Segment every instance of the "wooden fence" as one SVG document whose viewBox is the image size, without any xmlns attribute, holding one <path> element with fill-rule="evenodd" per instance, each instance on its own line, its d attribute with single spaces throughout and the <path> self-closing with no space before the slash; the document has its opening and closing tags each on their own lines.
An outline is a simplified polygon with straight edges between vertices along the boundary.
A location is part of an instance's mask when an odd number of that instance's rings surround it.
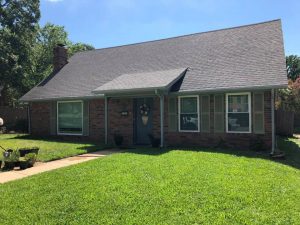
<svg viewBox="0 0 300 225">
<path fill-rule="evenodd" d="M 19 120 L 28 120 L 28 118 L 27 107 L 18 107 L 16 108 L 14 107 L 0 106 L 0 119 L 1 117 L 4 121 L 4 126 L 8 126 L 11 127 L 15 125 Z"/>
<path fill-rule="evenodd" d="M 276 130 L 276 134 L 281 135 L 288 136 L 292 136 L 294 131 L 294 112 L 285 111 L 281 110 L 276 110 L 275 115 Z"/>
</svg>

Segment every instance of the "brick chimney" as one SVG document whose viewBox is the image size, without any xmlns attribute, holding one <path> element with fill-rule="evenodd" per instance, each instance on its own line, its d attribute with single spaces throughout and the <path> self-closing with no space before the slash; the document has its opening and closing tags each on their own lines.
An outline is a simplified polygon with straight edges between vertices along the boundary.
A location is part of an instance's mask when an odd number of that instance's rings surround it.
<svg viewBox="0 0 300 225">
<path fill-rule="evenodd" d="M 58 44 L 53 50 L 53 67 L 54 67 L 53 71 L 56 72 L 57 72 L 68 63 L 68 58 L 67 51 L 66 47 L 62 44 Z"/>
</svg>

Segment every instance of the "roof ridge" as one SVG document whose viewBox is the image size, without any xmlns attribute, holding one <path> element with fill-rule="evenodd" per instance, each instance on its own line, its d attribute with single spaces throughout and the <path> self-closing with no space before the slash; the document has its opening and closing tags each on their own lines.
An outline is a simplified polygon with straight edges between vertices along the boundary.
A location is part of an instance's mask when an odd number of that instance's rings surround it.
<svg viewBox="0 0 300 225">
<path fill-rule="evenodd" d="M 281 19 L 273 19 L 275 20 L 270 20 L 261 22 L 243 25 L 230 27 L 206 31 L 193 33 L 189 34 L 182 35 L 171 37 L 164 38 L 153 40 L 127 44 L 114 46 L 101 48 L 85 51 L 78 52 L 78 54 L 82 53 L 86 53 L 96 51 L 101 51 L 101 50 L 117 48 L 129 46 L 142 44 L 156 42 L 179 38 L 191 36 L 204 34 L 207 33 L 217 32 L 226 30 L 237 29 L 245 27 L 254 26 L 262 24 L 275 22 L 277 21 L 281 21 Z"/>
</svg>

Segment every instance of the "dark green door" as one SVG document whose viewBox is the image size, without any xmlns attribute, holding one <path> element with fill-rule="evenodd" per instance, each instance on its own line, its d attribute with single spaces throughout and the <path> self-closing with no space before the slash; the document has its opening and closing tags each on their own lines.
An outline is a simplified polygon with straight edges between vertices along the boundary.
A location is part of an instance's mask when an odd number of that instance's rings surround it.
<svg viewBox="0 0 300 225">
<path fill-rule="evenodd" d="M 153 112 L 153 98 L 136 98 L 138 99 L 134 99 L 134 140 L 135 144 L 139 144 L 143 145 L 150 144 L 150 140 L 149 139 L 148 134 L 152 133 Z"/>
</svg>

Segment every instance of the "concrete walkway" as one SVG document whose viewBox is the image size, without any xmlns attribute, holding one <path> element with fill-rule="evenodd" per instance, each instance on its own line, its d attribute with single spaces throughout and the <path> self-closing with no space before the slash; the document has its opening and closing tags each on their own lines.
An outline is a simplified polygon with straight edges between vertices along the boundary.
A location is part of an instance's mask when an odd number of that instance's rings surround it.
<svg viewBox="0 0 300 225">
<path fill-rule="evenodd" d="M 37 174 L 44 172 L 49 171 L 60 168 L 65 167 L 72 165 L 77 164 L 95 159 L 119 152 L 118 150 L 101 150 L 103 151 L 99 151 L 80 155 L 62 159 L 49 162 L 45 163 L 37 163 L 34 167 L 23 170 L 14 170 L 0 173 L 0 183 L 4 183 L 15 180 L 20 179 Z"/>
</svg>

